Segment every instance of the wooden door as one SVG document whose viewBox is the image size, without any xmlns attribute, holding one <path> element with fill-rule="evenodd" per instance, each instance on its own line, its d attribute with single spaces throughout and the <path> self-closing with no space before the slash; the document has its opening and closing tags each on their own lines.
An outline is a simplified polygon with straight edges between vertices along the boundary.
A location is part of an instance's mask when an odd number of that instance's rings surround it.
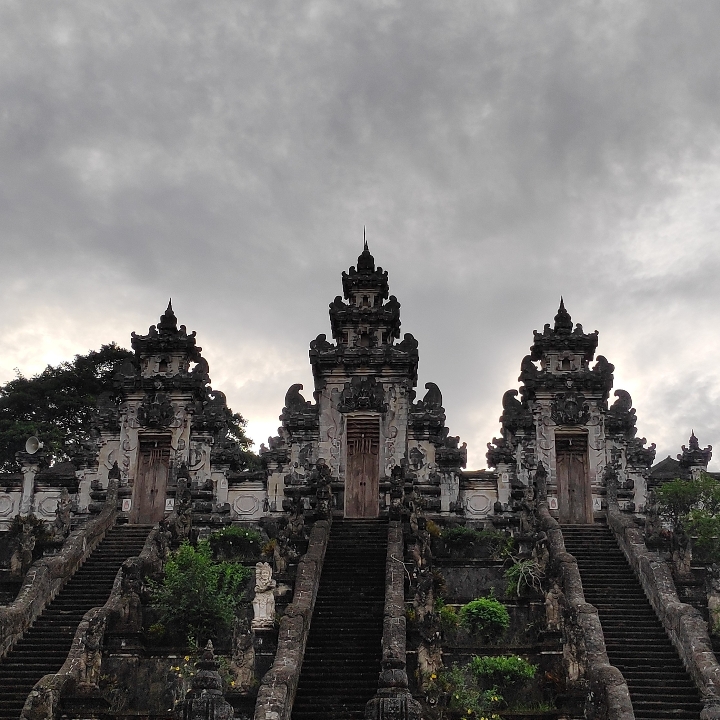
<svg viewBox="0 0 720 720">
<path fill-rule="evenodd" d="M 346 431 L 347 453 L 345 492 L 345 518 L 378 518 L 379 509 L 379 418 L 348 418 Z"/>
<path fill-rule="evenodd" d="M 141 441 L 138 456 L 138 465 L 134 488 L 131 512 L 129 522 L 135 524 L 155 524 L 163 518 L 165 510 L 166 491 L 169 472 L 170 449 L 169 440 L 163 438 L 159 440 Z"/>
<path fill-rule="evenodd" d="M 558 501 L 559 519 L 561 523 L 574 523 L 581 524 L 593 522 L 592 497 L 588 473 L 587 435 L 556 435 L 555 443 L 556 453 L 556 466 L 558 489 Z"/>
</svg>

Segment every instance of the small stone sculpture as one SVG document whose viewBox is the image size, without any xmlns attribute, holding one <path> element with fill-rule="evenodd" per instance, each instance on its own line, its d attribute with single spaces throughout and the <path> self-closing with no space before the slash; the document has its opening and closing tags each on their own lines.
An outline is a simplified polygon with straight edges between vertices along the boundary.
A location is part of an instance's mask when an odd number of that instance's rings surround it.
<svg viewBox="0 0 720 720">
<path fill-rule="evenodd" d="M 255 595 L 253 602 L 254 617 L 252 623 L 252 629 L 272 628 L 275 623 L 275 601 L 274 590 L 276 586 L 276 581 L 272 579 L 272 568 L 268 563 L 258 562 L 256 565 L 256 574 Z"/>
<path fill-rule="evenodd" d="M 36 539 L 29 526 L 23 523 L 21 532 L 17 539 L 17 546 L 10 560 L 10 565 L 11 575 L 15 577 L 20 578 L 24 576 L 31 565 L 33 560 L 33 551 L 36 543 Z"/>
<path fill-rule="evenodd" d="M 71 526 L 71 513 L 72 503 L 67 488 L 62 488 L 61 494 L 56 510 L 56 517 L 53 526 L 52 534 L 54 539 L 59 540 L 65 539 L 69 534 Z"/>
</svg>

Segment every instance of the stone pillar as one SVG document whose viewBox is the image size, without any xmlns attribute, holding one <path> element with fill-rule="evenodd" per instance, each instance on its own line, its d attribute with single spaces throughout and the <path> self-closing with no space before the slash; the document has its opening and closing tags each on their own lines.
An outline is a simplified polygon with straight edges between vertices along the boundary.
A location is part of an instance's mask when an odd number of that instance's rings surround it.
<svg viewBox="0 0 720 720">
<path fill-rule="evenodd" d="M 39 470 L 43 457 L 41 454 L 33 455 L 23 452 L 19 452 L 16 456 L 21 463 L 21 469 L 23 476 L 22 492 L 19 515 L 27 515 L 33 512 L 34 496 L 34 479 Z"/>
<path fill-rule="evenodd" d="M 177 704 L 175 710 L 175 715 L 178 720 L 233 720 L 233 709 L 229 702 L 224 698 L 222 688 L 222 680 L 218 671 L 219 665 L 215 658 L 212 644 L 209 640 L 201 658 L 196 664 L 197 672 L 192 681 L 191 688 L 184 699 Z"/>
<path fill-rule="evenodd" d="M 405 568 L 403 562 L 403 537 L 402 522 L 392 520 L 389 527 L 386 572 L 386 589 L 382 646 L 382 660 L 378 691 L 375 696 L 366 705 L 365 716 L 366 720 L 422 720 L 420 704 L 413 698 L 408 688 L 408 681 L 406 669 L 406 624 L 404 598 L 404 584 Z"/>
</svg>

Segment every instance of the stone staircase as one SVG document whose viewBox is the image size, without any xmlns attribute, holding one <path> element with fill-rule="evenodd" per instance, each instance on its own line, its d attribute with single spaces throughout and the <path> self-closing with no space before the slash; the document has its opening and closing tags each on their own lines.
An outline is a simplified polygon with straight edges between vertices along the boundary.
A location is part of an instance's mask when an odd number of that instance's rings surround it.
<svg viewBox="0 0 720 720">
<path fill-rule="evenodd" d="M 69 651 L 78 625 L 85 613 L 92 608 L 104 605 L 111 591 L 115 577 L 123 561 L 139 554 L 150 531 L 151 526 L 122 525 L 111 528 L 83 565 L 71 578 L 0 664 L 0 720 L 17 720 L 20 716 L 24 703 L 33 687 L 44 675 L 57 672 L 63 664 Z"/>
<path fill-rule="evenodd" d="M 566 548 L 577 560 L 586 600 L 597 608 L 603 630 L 610 662 L 621 671 L 629 687 L 633 707 L 637 720 L 670 718 L 698 720 L 702 706 L 699 692 L 687 672 L 609 528 L 596 525 L 562 525 L 562 531 Z"/>
<path fill-rule="evenodd" d="M 366 703 L 375 695 L 380 668 L 385 586 L 385 572 L 387 541 L 387 522 L 372 520 L 335 520 L 332 526 L 291 720 L 351 720 L 363 718 Z"/>
</svg>

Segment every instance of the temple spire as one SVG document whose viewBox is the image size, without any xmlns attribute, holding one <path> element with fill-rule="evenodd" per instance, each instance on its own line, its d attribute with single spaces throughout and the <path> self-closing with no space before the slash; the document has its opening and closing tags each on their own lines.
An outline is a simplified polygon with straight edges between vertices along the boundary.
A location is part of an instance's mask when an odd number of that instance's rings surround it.
<svg viewBox="0 0 720 720">
<path fill-rule="evenodd" d="M 564 305 L 564 300 L 561 295 L 560 305 L 557 314 L 554 319 L 555 322 L 554 327 L 555 332 L 571 332 L 573 328 L 572 320 Z"/>
</svg>

